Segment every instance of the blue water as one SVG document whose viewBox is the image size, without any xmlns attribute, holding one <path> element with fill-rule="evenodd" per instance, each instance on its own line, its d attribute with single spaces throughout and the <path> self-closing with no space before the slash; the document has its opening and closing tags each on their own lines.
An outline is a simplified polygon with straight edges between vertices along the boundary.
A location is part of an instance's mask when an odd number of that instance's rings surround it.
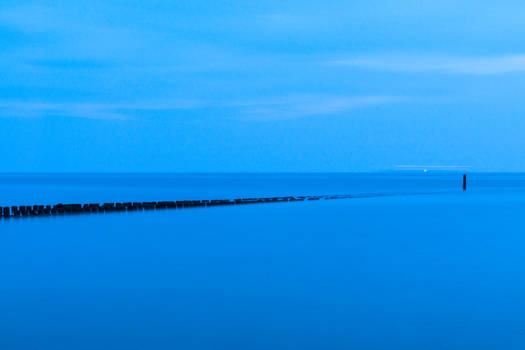
<svg viewBox="0 0 525 350">
<path fill-rule="evenodd" d="M 524 349 L 525 338 L 525 174 L 469 174 L 469 191 L 462 193 L 460 173 L 389 173 L 385 174 L 233 175 L 0 175 L 0 204 L 52 204 L 57 203 L 228 198 L 273 195 L 387 193 L 398 195 L 369 198 L 54 217 L 0 220 L 0 349 L 412 349 Z"/>
</svg>

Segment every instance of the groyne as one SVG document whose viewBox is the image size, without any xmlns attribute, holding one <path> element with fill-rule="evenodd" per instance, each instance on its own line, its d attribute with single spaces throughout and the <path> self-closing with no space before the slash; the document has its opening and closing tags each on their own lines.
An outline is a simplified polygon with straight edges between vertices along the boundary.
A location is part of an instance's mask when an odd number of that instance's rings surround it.
<svg viewBox="0 0 525 350">
<path fill-rule="evenodd" d="M 126 212 L 150 210 L 180 209 L 187 208 L 208 207 L 232 205 L 242 205 L 266 203 L 293 202 L 298 201 L 321 200 L 327 200 L 364 197 L 369 197 L 372 195 L 321 195 L 319 196 L 296 196 L 274 197 L 249 198 L 210 200 L 190 200 L 147 202 L 120 202 L 98 203 L 69 204 L 39 205 L 30 205 L 8 206 L 0 207 L 0 217 L 6 219 L 13 218 L 64 215 L 81 214 L 108 213 L 113 212 Z"/>
</svg>

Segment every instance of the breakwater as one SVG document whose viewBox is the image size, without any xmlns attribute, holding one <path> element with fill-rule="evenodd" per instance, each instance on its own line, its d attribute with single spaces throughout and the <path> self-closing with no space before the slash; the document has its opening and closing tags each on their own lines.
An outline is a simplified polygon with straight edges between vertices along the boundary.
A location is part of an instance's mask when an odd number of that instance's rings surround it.
<svg viewBox="0 0 525 350">
<path fill-rule="evenodd" d="M 241 205 L 267 203 L 294 202 L 298 201 L 319 200 L 327 200 L 376 196 L 383 196 L 377 194 L 375 195 L 337 195 L 303 196 L 271 197 L 212 200 L 190 200 L 147 202 L 121 202 L 99 203 L 69 204 L 41 205 L 30 205 L 8 206 L 0 207 L 0 217 L 7 219 L 8 218 L 34 217 L 43 216 L 102 213 L 153 210 L 176 209 L 233 205 Z"/>
</svg>

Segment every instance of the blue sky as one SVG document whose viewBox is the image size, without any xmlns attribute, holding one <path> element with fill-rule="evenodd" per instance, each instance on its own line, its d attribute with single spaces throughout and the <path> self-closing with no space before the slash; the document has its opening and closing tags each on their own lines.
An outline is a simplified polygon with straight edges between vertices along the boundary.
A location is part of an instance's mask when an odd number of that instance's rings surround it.
<svg viewBox="0 0 525 350">
<path fill-rule="evenodd" d="M 317 1 L 186 1 L 138 0 L 47 1 L 3 0 L 0 4 L 0 149 L 4 150 L 1 172 L 120 171 L 146 172 L 289 171 L 365 171 L 390 170 L 399 164 L 471 165 L 475 171 L 525 171 L 525 101 L 523 93 L 525 85 L 525 3 L 514 1 Z"/>
</svg>

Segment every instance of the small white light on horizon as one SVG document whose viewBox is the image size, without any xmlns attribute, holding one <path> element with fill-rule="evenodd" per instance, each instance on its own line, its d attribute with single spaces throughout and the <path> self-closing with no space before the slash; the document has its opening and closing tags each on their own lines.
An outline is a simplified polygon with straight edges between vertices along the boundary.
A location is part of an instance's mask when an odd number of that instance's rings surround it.
<svg viewBox="0 0 525 350">
<path fill-rule="evenodd" d="M 424 172 L 428 172 L 428 170 L 462 170 L 471 170 L 473 166 L 465 165 L 396 165 L 393 167 L 397 170 L 423 170 Z"/>
</svg>

